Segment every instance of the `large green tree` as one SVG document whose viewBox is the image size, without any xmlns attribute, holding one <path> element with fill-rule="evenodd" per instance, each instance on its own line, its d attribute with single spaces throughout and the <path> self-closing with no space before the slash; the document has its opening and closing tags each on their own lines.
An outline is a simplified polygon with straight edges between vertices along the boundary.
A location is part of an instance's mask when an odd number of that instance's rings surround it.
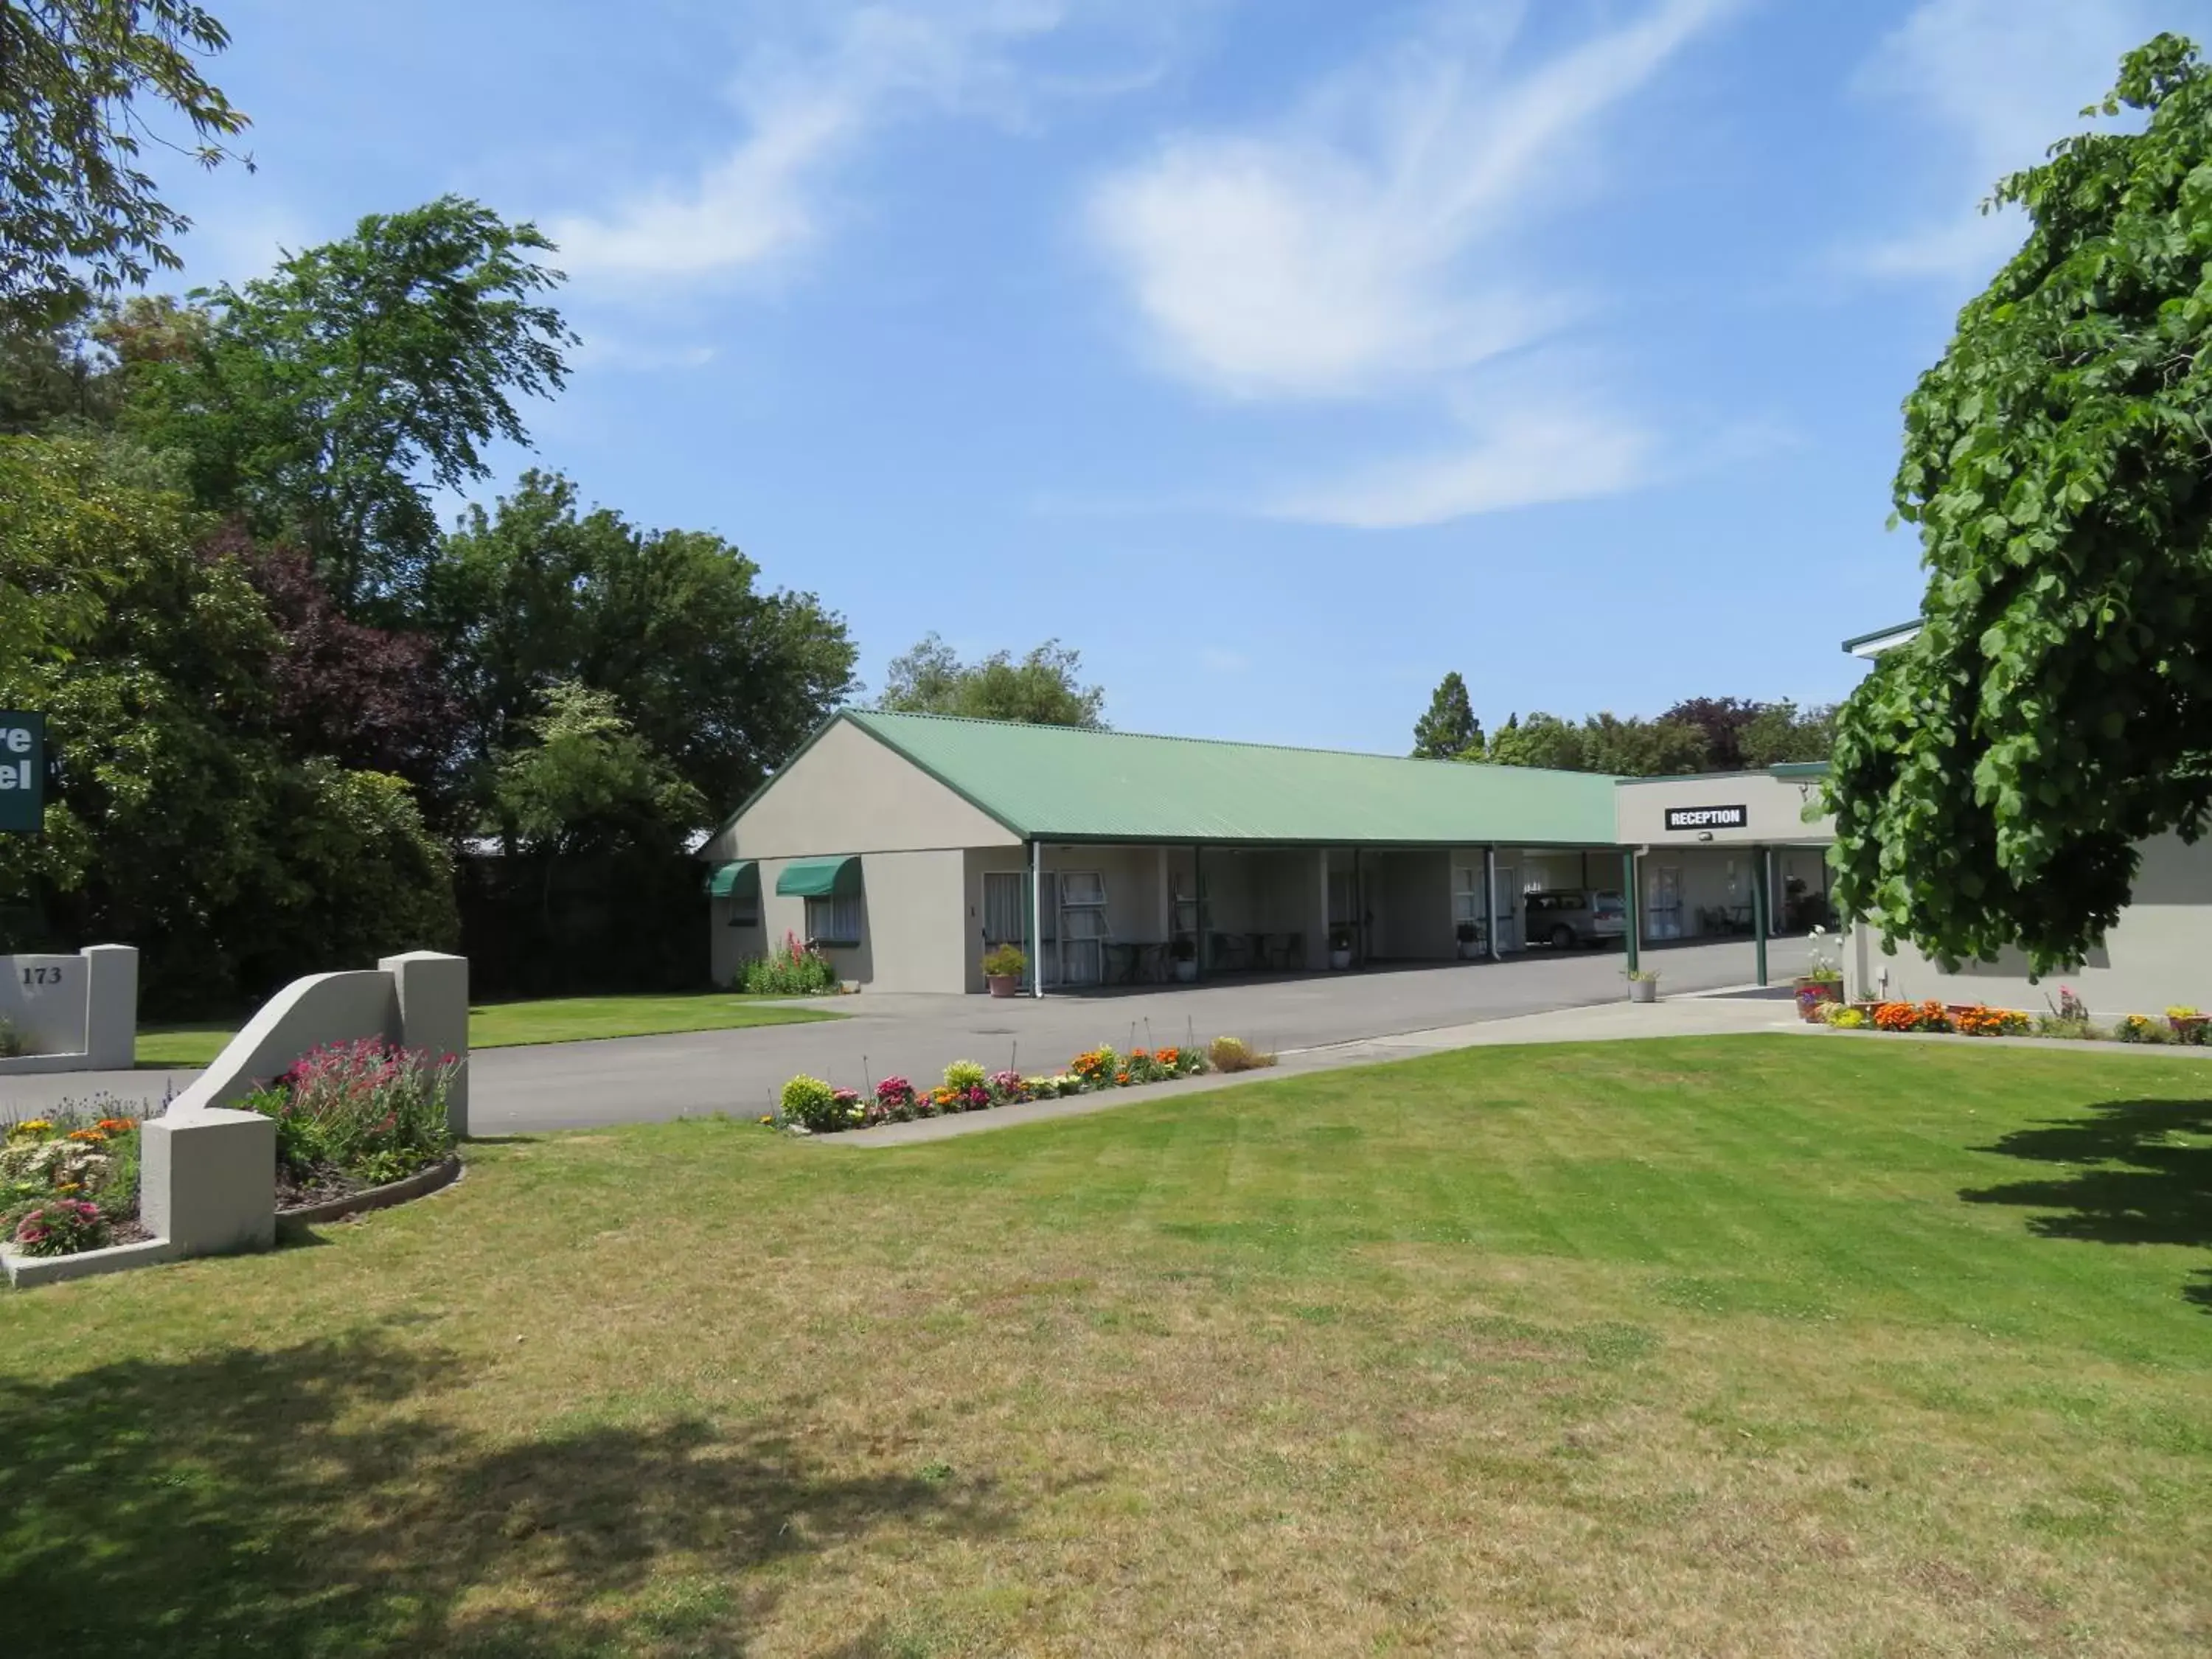
<svg viewBox="0 0 2212 1659">
<path fill-rule="evenodd" d="M 222 25 L 190 0 L 0 0 L 0 322 L 39 321 L 77 312 L 89 295 L 143 283 L 157 269 L 179 265 L 171 244 L 190 221 L 164 202 L 140 162 L 149 141 L 210 167 L 231 155 L 222 141 L 240 133 L 249 123 L 204 76 L 199 63 L 228 44 Z M 155 129 L 163 118 L 179 118 L 190 137 L 181 147 Z"/>
<path fill-rule="evenodd" d="M 441 648 L 447 682 L 461 708 L 454 749 L 480 817 L 496 807 L 495 775 L 514 754 L 527 747 L 553 688 L 571 682 L 614 694 L 629 724 L 650 751 L 668 760 L 714 817 L 735 807 L 852 690 L 855 652 L 842 619 L 809 594 L 763 587 L 758 567 L 732 544 L 702 532 L 642 532 L 608 508 L 580 512 L 574 485 L 556 476 L 531 471 L 490 510 L 471 507 L 447 542 L 426 591 L 427 624 Z"/>
<path fill-rule="evenodd" d="M 2212 81 L 2189 42 L 2163 34 L 2127 57 L 2103 113 L 2141 112 L 2140 130 L 2083 132 L 1998 185 L 1993 200 L 2024 209 L 2030 228 L 2021 250 L 1963 311 L 1949 348 L 1906 400 L 1905 453 L 1894 483 L 1898 516 L 1918 527 L 1929 578 L 1919 636 L 1881 660 L 1841 712 L 1832 777 L 1839 906 L 1953 963 L 2020 946 L 2038 971 L 2076 961 L 2097 944 L 2130 899 L 2139 841 L 2167 830 L 2194 839 L 2212 803 Z"/>
<path fill-rule="evenodd" d="M 242 514 L 257 533 L 303 545 L 341 605 L 385 618 L 407 607 L 439 550 L 433 489 L 457 489 L 489 476 L 482 452 L 494 440 L 528 442 L 517 398 L 556 392 L 566 381 L 564 350 L 574 338 L 544 295 L 562 279 L 538 258 L 553 247 L 532 223 L 511 224 L 474 201 L 448 196 L 409 212 L 363 217 L 350 237 L 286 257 L 270 276 L 195 295 L 207 316 L 191 350 L 141 354 L 128 406 L 132 424 L 151 443 L 184 454 L 193 492 L 204 505 Z"/>
<path fill-rule="evenodd" d="M 1474 713 L 1463 678 L 1457 671 L 1448 672 L 1432 696 L 1430 708 L 1415 726 L 1413 757 L 1441 759 L 1481 758 L 1484 744 L 1482 729 Z"/>
<path fill-rule="evenodd" d="M 294 974 L 368 960 L 381 951 L 450 943 L 454 927 L 449 862 L 400 779 L 293 754 L 275 728 L 272 669 L 283 641 L 264 600 L 236 557 L 202 550 L 206 523 L 145 454 L 119 441 L 0 439 L 0 598 L 13 624 L 0 644 L 0 705 L 45 710 L 62 775 L 39 837 L 0 836 L 0 898 L 21 937 L 45 910 L 51 932 L 68 939 L 110 938 L 141 945 L 150 1006 L 213 1006 L 270 989 Z"/>
<path fill-rule="evenodd" d="M 907 652 L 891 660 L 878 707 L 895 712 L 939 714 L 1035 724 L 1103 729 L 1105 694 L 1102 686 L 1082 684 L 1080 653 L 1050 639 L 1017 659 L 1003 649 L 969 663 L 933 631 Z"/>
<path fill-rule="evenodd" d="M 1492 763 L 1637 776 L 1662 775 L 1704 770 L 1707 763 L 1704 736 L 1695 726 L 1678 721 L 1617 716 L 1608 712 L 1586 717 L 1579 725 L 1539 710 L 1524 718 L 1515 715 L 1491 738 L 1485 757 Z"/>
</svg>

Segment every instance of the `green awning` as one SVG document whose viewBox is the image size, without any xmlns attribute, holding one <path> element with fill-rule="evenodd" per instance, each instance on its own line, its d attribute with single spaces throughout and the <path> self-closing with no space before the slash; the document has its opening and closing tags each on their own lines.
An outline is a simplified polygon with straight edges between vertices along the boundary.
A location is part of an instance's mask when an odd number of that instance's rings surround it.
<svg viewBox="0 0 2212 1659">
<path fill-rule="evenodd" d="M 722 864 L 713 869 L 707 878 L 704 890 L 712 898 L 757 897 L 759 891 L 759 873 L 757 861 L 746 860 Z"/>
<path fill-rule="evenodd" d="M 860 891 L 861 866 L 859 856 L 794 860 L 786 865 L 778 875 L 775 890 L 780 896 L 812 897 L 848 895 Z"/>
</svg>

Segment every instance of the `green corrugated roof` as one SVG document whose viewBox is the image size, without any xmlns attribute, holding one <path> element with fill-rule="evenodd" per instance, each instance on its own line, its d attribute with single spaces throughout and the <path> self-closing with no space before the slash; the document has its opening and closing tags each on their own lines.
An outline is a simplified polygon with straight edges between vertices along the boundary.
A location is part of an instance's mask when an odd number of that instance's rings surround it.
<svg viewBox="0 0 2212 1659">
<path fill-rule="evenodd" d="M 1326 844 L 1613 844 L 1617 838 L 1612 776 L 916 714 L 854 710 L 843 715 L 1024 837 L 1158 842 L 1218 841 Z"/>
</svg>

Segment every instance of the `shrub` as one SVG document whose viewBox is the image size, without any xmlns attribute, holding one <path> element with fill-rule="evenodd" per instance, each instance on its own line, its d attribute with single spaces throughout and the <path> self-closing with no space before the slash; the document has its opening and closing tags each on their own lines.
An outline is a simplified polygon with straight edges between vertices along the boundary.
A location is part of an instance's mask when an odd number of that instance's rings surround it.
<svg viewBox="0 0 2212 1659">
<path fill-rule="evenodd" d="M 1822 1016 L 1826 1024 L 1834 1029 L 1850 1030 L 1865 1029 L 1870 1023 L 1867 1011 L 1844 1003 L 1832 1002 L 1825 1006 Z"/>
<path fill-rule="evenodd" d="M 873 1111 L 867 1116 L 870 1122 L 910 1121 L 915 1115 L 916 1091 L 911 1082 L 903 1077 L 894 1075 L 884 1079 L 876 1085 Z"/>
<path fill-rule="evenodd" d="M 1972 1036 L 2014 1036 L 2026 1034 L 2032 1029 L 2029 1017 L 2023 1012 L 1995 1008 L 1978 1004 L 1955 1016 L 1955 1027 L 1961 1034 Z"/>
<path fill-rule="evenodd" d="M 836 1089 L 825 1081 L 802 1074 L 788 1080 L 781 1091 L 780 1103 L 783 1119 L 816 1133 L 832 1133 L 851 1127 L 860 1117 L 857 1094 Z"/>
<path fill-rule="evenodd" d="M 1020 979 L 1027 970 L 1028 960 L 1024 952 L 1018 947 L 1011 944 L 1002 944 L 984 956 L 981 964 L 982 972 L 988 976 Z"/>
<path fill-rule="evenodd" d="M 1226 1036 L 1216 1037 L 1209 1046 L 1206 1059 L 1212 1070 L 1223 1073 L 1238 1073 L 1274 1066 L 1277 1057 L 1273 1054 L 1256 1050 L 1240 1038 Z"/>
<path fill-rule="evenodd" d="M 751 995 L 800 995 L 832 994 L 839 990 L 841 982 L 834 964 L 820 951 L 802 944 L 794 933 L 787 933 L 784 941 L 763 957 L 744 963 L 736 976 L 736 988 Z"/>
<path fill-rule="evenodd" d="M 953 1062 L 945 1067 L 943 1080 L 945 1087 L 964 1095 L 969 1090 L 982 1088 L 988 1080 L 986 1068 L 979 1063 L 965 1060 Z"/>
<path fill-rule="evenodd" d="M 61 1255 L 100 1248 L 109 1243 L 109 1222 L 96 1204 L 82 1199 L 62 1198 L 48 1200 L 26 1212 L 16 1223 L 12 1243 L 25 1255 L 39 1256 Z"/>
<path fill-rule="evenodd" d="M 1874 1012 L 1874 1023 L 1877 1029 L 1892 1032 L 1911 1031 L 1948 1031 L 1954 1029 L 1952 1018 L 1943 1004 L 1932 999 L 1917 1002 L 1892 1001 L 1877 1004 Z"/>
<path fill-rule="evenodd" d="M 1100 1088 L 1112 1086 L 1123 1066 L 1120 1059 L 1111 1047 L 1103 1046 L 1077 1055 L 1071 1063 L 1071 1072 L 1081 1079 L 1087 1088 Z"/>
<path fill-rule="evenodd" d="M 2116 1040 L 2124 1042 L 2152 1044 L 2162 1044 L 2172 1041 L 2169 1029 L 2141 1014 L 2129 1013 L 2115 1024 L 2112 1034 Z"/>
<path fill-rule="evenodd" d="M 331 1168 L 373 1183 L 400 1178 L 446 1156 L 453 1146 L 447 1099 L 458 1064 L 451 1056 L 434 1061 L 428 1055 L 368 1038 L 318 1048 L 295 1063 L 277 1079 L 240 1103 L 276 1121 L 279 1158 L 298 1173 Z"/>
<path fill-rule="evenodd" d="M 1117 1075 L 1117 1080 L 1126 1084 L 1141 1084 L 1164 1080 L 1175 1075 L 1171 1067 L 1149 1049 L 1135 1048 L 1127 1056 Z"/>
<path fill-rule="evenodd" d="M 2039 1036 L 2057 1040 L 2087 1041 L 2098 1039 L 2102 1034 L 2088 1019 L 2071 1018 L 2050 1012 L 2036 1017 L 2033 1033 Z"/>
<path fill-rule="evenodd" d="M 0 1016 L 0 1058 L 15 1058 L 24 1056 L 28 1051 L 27 1042 L 10 1019 L 4 1016 Z"/>
</svg>

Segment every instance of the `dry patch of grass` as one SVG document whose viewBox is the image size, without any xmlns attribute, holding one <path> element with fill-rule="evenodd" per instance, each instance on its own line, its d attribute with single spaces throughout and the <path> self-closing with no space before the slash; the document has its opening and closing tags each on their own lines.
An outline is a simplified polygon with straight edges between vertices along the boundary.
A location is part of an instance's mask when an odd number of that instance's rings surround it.
<svg viewBox="0 0 2212 1659">
<path fill-rule="evenodd" d="M 435 1200 L 328 1232 L 329 1246 L 66 1286 L 0 1302 L 0 1605 L 49 1647 L 168 1653 L 790 1654 L 2199 1654 L 2212 1646 L 2212 1372 L 2202 1274 L 2212 1218 L 2187 1219 L 2212 1155 L 2200 1068 L 2154 1061 L 1735 1039 L 1472 1053 L 1278 1082 L 854 1159 L 732 1124 L 696 1122 L 476 1149 L 470 1181 Z"/>
</svg>

